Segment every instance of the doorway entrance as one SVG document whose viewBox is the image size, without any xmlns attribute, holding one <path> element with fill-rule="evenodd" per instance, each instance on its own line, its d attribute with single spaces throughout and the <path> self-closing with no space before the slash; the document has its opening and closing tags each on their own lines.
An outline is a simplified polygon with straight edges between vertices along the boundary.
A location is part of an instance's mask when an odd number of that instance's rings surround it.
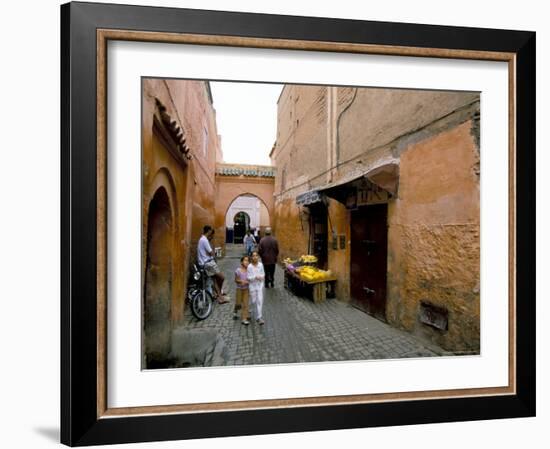
<svg viewBox="0 0 550 449">
<path fill-rule="evenodd" d="M 243 241 L 246 231 L 250 229 L 250 216 L 246 212 L 240 211 L 234 217 L 234 223 L 233 230 L 234 228 L 233 237 L 233 243 L 243 243 Z"/>
<path fill-rule="evenodd" d="M 153 368 L 158 364 L 162 365 L 170 349 L 171 316 L 172 278 L 172 222 L 170 204 L 166 190 L 162 186 L 156 192 L 150 203 L 148 217 L 146 259 L 144 290 L 144 332 L 145 360 L 147 368 Z"/>
<path fill-rule="evenodd" d="M 318 260 L 317 266 L 322 269 L 326 269 L 328 260 L 328 231 L 327 220 L 328 214 L 326 205 L 322 203 L 309 205 L 310 219 L 310 240 L 309 244 L 310 248 L 310 253 L 316 256 Z"/>
<path fill-rule="evenodd" d="M 354 305 L 382 321 L 386 321 L 386 291 L 387 269 L 387 204 L 372 205 L 360 207 L 351 213 L 351 232 L 350 293 Z"/>
</svg>

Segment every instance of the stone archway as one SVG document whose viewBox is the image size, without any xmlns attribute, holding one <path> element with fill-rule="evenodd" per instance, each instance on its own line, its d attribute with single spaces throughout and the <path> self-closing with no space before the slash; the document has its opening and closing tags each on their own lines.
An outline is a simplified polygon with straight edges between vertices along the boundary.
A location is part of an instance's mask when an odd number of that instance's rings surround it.
<svg viewBox="0 0 550 449">
<path fill-rule="evenodd" d="M 225 246 L 226 238 L 226 224 L 228 211 L 232 203 L 238 198 L 244 196 L 252 196 L 259 199 L 269 218 L 271 227 L 273 227 L 274 207 L 274 199 L 273 195 L 274 187 L 274 177 L 271 175 L 248 176 L 217 173 L 216 178 L 215 227 L 216 231 L 215 238 L 215 246 Z M 267 168 L 273 170 L 272 166 Z"/>
<path fill-rule="evenodd" d="M 158 187 L 149 205 L 148 214 L 145 275 L 144 290 L 144 306 L 143 321 L 146 368 L 154 368 L 157 364 L 162 365 L 170 350 L 171 318 L 171 311 L 173 279 L 172 254 L 173 226 L 172 214 L 168 194 L 164 187 Z"/>
<path fill-rule="evenodd" d="M 262 236 L 267 227 L 271 227 L 271 217 L 266 205 L 261 199 L 254 195 L 248 194 L 244 194 L 235 198 L 229 205 L 225 215 L 226 243 L 242 243 L 245 234 L 247 230 L 256 231 Z"/>
</svg>

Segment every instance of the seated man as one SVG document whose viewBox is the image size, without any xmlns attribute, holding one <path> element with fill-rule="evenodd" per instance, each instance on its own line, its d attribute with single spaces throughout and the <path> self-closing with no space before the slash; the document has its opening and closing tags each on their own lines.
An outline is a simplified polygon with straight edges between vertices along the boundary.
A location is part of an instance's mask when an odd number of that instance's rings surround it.
<svg viewBox="0 0 550 449">
<path fill-rule="evenodd" d="M 224 275 L 220 270 L 214 258 L 214 252 L 210 244 L 215 232 L 211 226 L 205 225 L 203 229 L 203 234 L 198 242 L 197 257 L 199 266 L 204 267 L 207 276 L 213 277 L 215 282 L 214 281 L 215 296 L 220 304 L 223 304 L 229 302 L 223 292 Z"/>
</svg>

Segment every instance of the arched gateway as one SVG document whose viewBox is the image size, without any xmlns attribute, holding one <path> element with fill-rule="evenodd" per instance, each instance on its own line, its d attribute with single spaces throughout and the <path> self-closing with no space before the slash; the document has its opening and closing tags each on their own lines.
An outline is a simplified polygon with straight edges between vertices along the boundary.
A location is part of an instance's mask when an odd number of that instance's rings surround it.
<svg viewBox="0 0 550 449">
<path fill-rule="evenodd" d="M 266 166 L 235 164 L 217 164 L 216 171 L 215 226 L 216 231 L 215 244 L 217 246 L 224 247 L 226 238 L 226 224 L 228 211 L 233 203 L 240 197 L 252 196 L 258 198 L 267 211 L 268 218 L 272 221 L 274 210 L 274 199 L 273 194 L 274 190 L 275 168 L 271 166 Z"/>
<path fill-rule="evenodd" d="M 152 367 L 157 362 L 161 362 L 169 350 L 171 323 L 171 309 L 173 276 L 172 255 L 173 225 L 172 212 L 167 192 L 164 187 L 159 187 L 150 203 L 148 213 L 146 260 L 144 291 L 144 323 L 145 351 L 148 367 Z"/>
</svg>

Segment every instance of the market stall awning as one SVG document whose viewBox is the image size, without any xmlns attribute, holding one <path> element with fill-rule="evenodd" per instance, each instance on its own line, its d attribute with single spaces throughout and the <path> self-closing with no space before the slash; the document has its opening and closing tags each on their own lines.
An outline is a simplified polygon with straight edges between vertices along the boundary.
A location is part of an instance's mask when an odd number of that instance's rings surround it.
<svg viewBox="0 0 550 449">
<path fill-rule="evenodd" d="M 399 180 L 399 161 L 392 160 L 367 169 L 362 169 L 354 171 L 334 182 L 316 188 L 303 193 L 296 197 L 296 205 L 307 206 L 323 202 L 323 197 L 328 196 L 344 203 L 350 192 L 355 190 L 355 185 L 363 178 L 378 188 L 383 190 L 393 197 L 397 195 Z"/>
<path fill-rule="evenodd" d="M 399 183 L 399 166 L 398 162 L 393 162 L 384 164 L 372 169 L 365 174 L 365 177 L 372 183 L 385 190 L 393 196 L 396 197 Z"/>
<path fill-rule="evenodd" d="M 333 183 L 328 184 L 318 189 L 322 194 L 335 199 L 341 202 L 345 202 L 347 197 L 352 191 L 356 190 L 356 186 L 361 180 L 365 180 L 369 182 L 377 188 L 387 192 L 391 197 L 395 197 L 397 193 L 399 181 L 399 162 L 393 160 L 367 169 L 363 169 L 353 172 Z"/>
</svg>

